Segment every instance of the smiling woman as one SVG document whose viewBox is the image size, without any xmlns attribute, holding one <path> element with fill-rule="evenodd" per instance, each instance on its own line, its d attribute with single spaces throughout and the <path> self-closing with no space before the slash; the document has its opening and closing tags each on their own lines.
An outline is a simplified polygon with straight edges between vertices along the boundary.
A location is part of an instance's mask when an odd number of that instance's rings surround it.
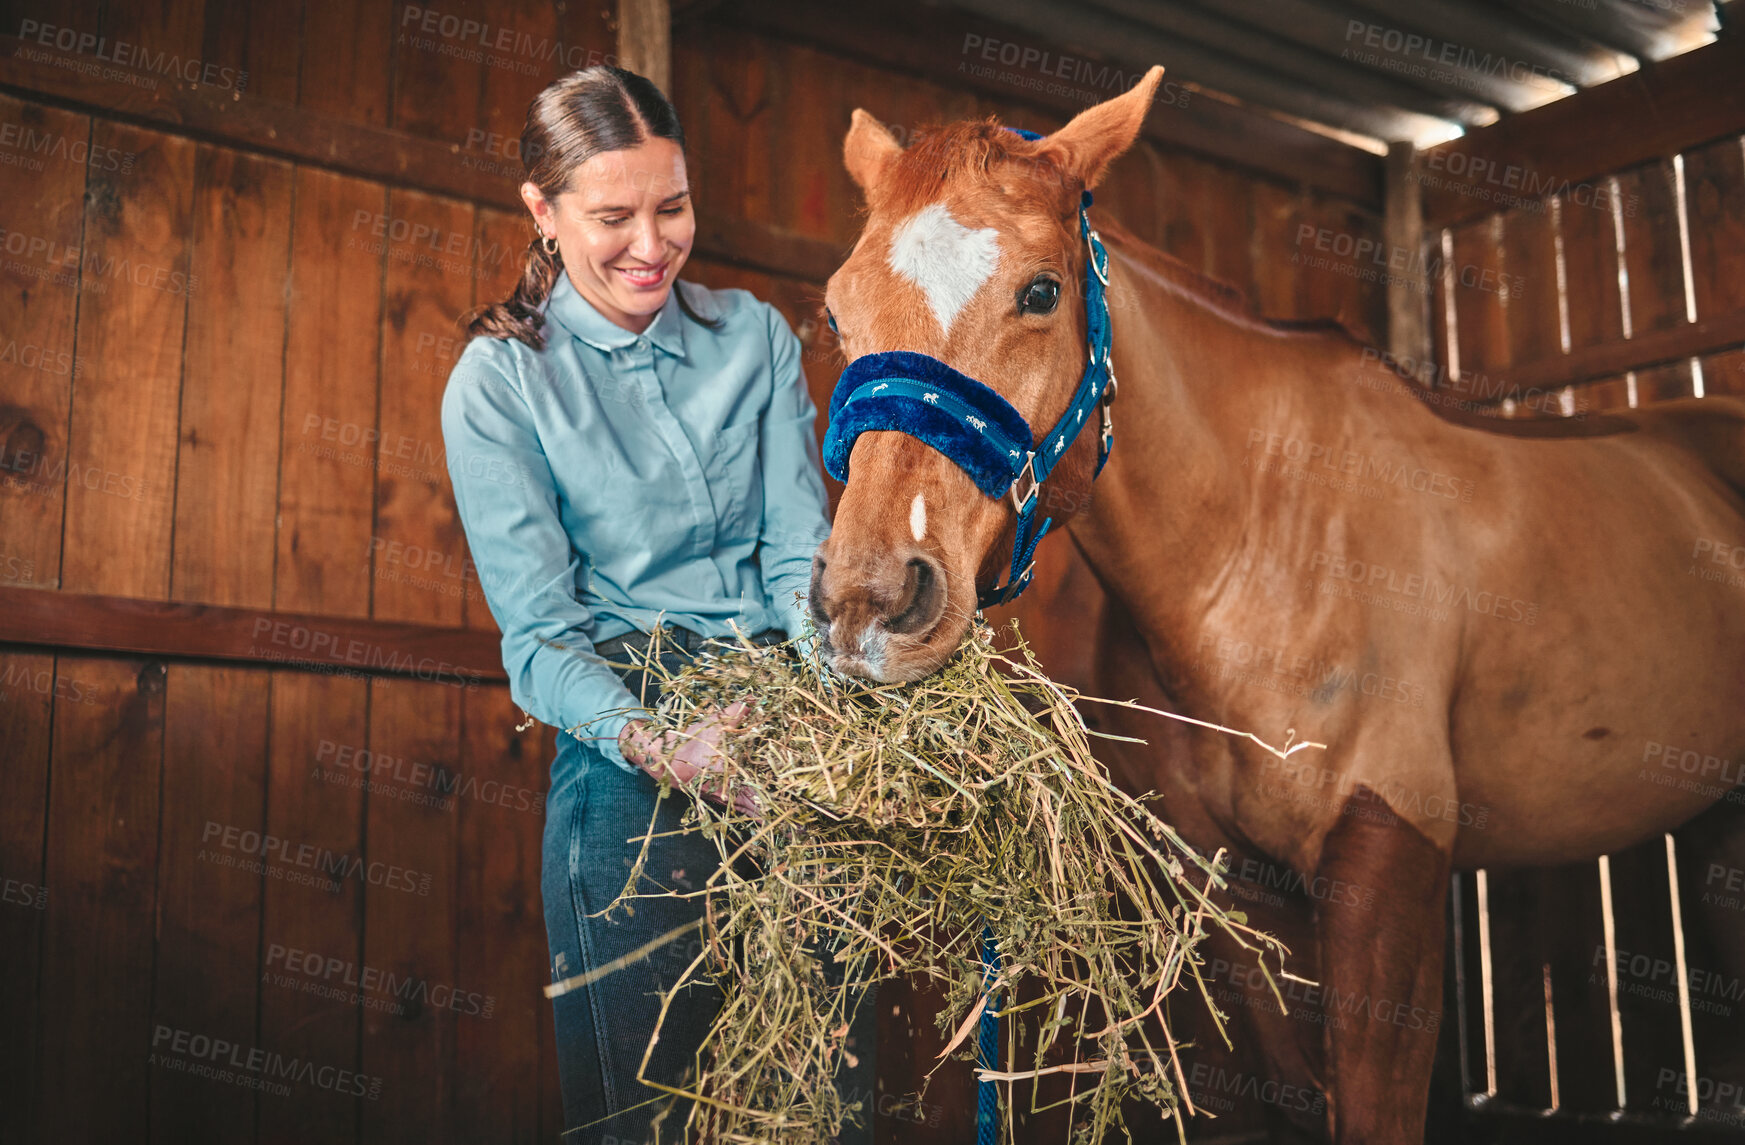
<svg viewBox="0 0 1745 1145">
<path fill-rule="evenodd" d="M 645 1140 L 652 1119 L 683 1123 L 688 1109 L 668 1110 L 722 1002 L 707 982 L 685 990 L 659 1028 L 661 994 L 685 963 L 670 950 L 655 958 L 631 957 L 652 941 L 701 917 L 701 902 L 680 896 L 710 881 L 720 859 L 706 839 L 678 832 L 683 799 L 663 799 L 663 779 L 681 784 L 722 765 L 716 743 L 745 711 L 742 702 L 700 712 L 688 728 L 658 735 L 649 721 L 659 688 L 630 664 L 662 628 L 660 663 L 671 672 L 708 639 L 744 634 L 765 645 L 800 635 L 812 554 L 828 530 L 814 418 L 796 337 L 776 310 L 741 290 L 714 291 L 678 281 L 696 235 L 681 130 L 671 103 L 648 79 L 605 66 L 562 77 L 533 99 L 520 147 L 528 169 L 520 193 L 537 230 L 512 297 L 478 311 L 443 397 L 443 431 L 457 508 L 486 599 L 503 633 L 503 660 L 515 702 L 537 719 L 560 730 L 543 833 L 542 892 L 554 980 L 633 962 L 555 999 L 555 1029 L 566 1121 L 574 1140 Z M 853 1090 L 871 1089 L 874 1033 L 869 1005 L 852 1035 L 859 1068 L 840 1079 Z M 641 899 L 634 913 L 603 916 L 635 862 Z"/>
</svg>

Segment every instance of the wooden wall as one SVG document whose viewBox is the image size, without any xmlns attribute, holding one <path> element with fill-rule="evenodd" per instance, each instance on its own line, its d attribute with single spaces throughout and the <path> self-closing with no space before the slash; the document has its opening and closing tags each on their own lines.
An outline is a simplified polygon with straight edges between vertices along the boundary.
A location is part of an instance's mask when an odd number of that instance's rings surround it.
<svg viewBox="0 0 1745 1145">
<path fill-rule="evenodd" d="M 0 31 L 0 588 L 221 606 L 257 618 L 258 647 L 232 661 L 124 653 L 99 638 L 82 648 L 0 645 L 0 1056 L 0 1140 L 545 1141 L 560 1127 L 537 880 L 550 730 L 523 731 L 502 683 L 313 668 L 298 654 L 320 621 L 399 621 L 436 632 L 491 629 L 447 487 L 437 410 L 463 310 L 506 293 L 529 231 L 513 207 L 513 139 L 530 96 L 563 69 L 607 57 L 615 31 L 600 6 L 521 0 L 426 7 L 359 0 L 306 5 L 20 0 Z M 677 28 L 673 91 L 689 130 L 699 214 L 717 240 L 690 264 L 696 280 L 748 288 L 778 304 L 808 344 L 808 379 L 821 409 L 840 364 L 821 332 L 819 250 L 846 248 L 857 228 L 857 198 L 837 158 L 853 106 L 904 128 L 990 111 L 1043 131 L 1063 114 L 878 67 L 720 21 Z M 1303 224 L 1364 238 L 1380 231 L 1373 208 L 1147 143 L 1122 162 L 1098 203 L 1145 238 L 1248 290 L 1266 314 L 1380 324 L 1382 290 L 1350 259 L 1310 270 L 1297 261 Z M 1025 620 L 1068 680 L 1089 656 L 1073 617 L 1095 585 L 1065 544 L 1047 547 Z M 447 16 L 511 30 L 518 47 L 486 57 L 444 29 Z M 292 1075 L 263 1090 L 250 1055 Z M 775 251 L 745 253 L 747 233 Z"/>
<path fill-rule="evenodd" d="M 1737 869 L 1745 830 L 1732 797 L 1667 840 L 1657 837 L 1605 861 L 1541 871 L 1488 873 L 1484 890 L 1489 916 L 1494 1060 L 1487 1063 L 1478 875 L 1457 875 L 1467 1001 L 1464 1011 L 1468 1092 L 1484 1093 L 1494 1066 L 1496 1107 L 1539 1114 L 1555 1107 L 1563 1118 L 1609 1118 L 1616 1109 L 1664 1132 L 1691 1112 L 1687 1068 L 1695 1071 L 1700 1126 L 1741 1133 L 1734 1087 L 1741 1085 L 1741 1006 L 1745 1006 L 1745 918 L 1725 882 Z M 1481 401 L 1503 416 L 1560 418 L 1681 398 L 1745 394 L 1745 295 L 1738 269 L 1745 261 L 1745 140 L 1734 134 L 1660 159 L 1575 181 L 1549 199 L 1486 212 L 1443 196 L 1452 221 L 1430 240 L 1448 255 L 1434 300 L 1439 353 L 1432 380 L 1454 399 Z M 1678 979 L 1688 980 L 1692 1056 L 1687 1060 Z M 1691 592 L 1708 592 L 1698 561 L 1693 554 Z M 1622 1050 L 1623 1101 L 1619 1097 L 1615 1044 Z M 1661 767 L 1644 742 L 1645 775 Z"/>
</svg>

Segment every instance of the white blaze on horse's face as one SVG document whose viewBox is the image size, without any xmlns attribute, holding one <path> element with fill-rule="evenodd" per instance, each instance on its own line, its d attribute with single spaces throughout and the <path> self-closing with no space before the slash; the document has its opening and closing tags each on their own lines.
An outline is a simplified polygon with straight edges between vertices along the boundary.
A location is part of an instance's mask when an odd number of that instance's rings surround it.
<svg viewBox="0 0 1745 1145">
<path fill-rule="evenodd" d="M 888 260 L 892 270 L 920 286 L 944 334 L 948 336 L 954 320 L 996 270 L 1000 259 L 998 232 L 992 228 L 969 229 L 955 219 L 944 205 L 936 202 L 922 209 L 896 229 L 892 235 Z"/>
<path fill-rule="evenodd" d="M 916 493 L 911 504 L 909 520 L 912 535 L 914 540 L 919 543 L 924 540 L 926 533 L 926 525 L 927 515 L 924 494 Z"/>
</svg>

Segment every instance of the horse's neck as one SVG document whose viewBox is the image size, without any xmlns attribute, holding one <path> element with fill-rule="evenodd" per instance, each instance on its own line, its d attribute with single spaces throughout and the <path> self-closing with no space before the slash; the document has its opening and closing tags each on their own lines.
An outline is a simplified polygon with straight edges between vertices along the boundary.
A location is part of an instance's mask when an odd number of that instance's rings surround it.
<svg viewBox="0 0 1745 1145">
<path fill-rule="evenodd" d="M 1091 562 L 1148 632 L 1177 647 L 1190 647 L 1197 628 L 1241 569 L 1247 534 L 1254 526 L 1256 472 L 1253 463 L 1267 455 L 1268 435 L 1284 430 L 1305 442 L 1335 440 L 1365 431 L 1366 412 L 1348 396 L 1352 388 L 1313 376 L 1328 369 L 1329 339 L 1271 327 L 1224 305 L 1162 259 L 1124 245 L 1116 251 L 1113 291 L 1128 303 L 1115 309 L 1113 358 L 1121 380 L 1115 404 L 1116 444 L 1110 464 L 1096 483 L 1090 513 L 1073 529 Z M 1267 496 L 1293 498 L 1298 483 L 1272 479 Z"/>
</svg>

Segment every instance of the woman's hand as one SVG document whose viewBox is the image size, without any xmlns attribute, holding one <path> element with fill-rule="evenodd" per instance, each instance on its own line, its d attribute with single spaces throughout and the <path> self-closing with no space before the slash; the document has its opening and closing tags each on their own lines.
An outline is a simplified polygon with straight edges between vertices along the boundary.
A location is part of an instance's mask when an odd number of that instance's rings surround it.
<svg viewBox="0 0 1745 1145">
<path fill-rule="evenodd" d="M 620 748 L 626 758 L 658 780 L 665 774 L 676 786 L 688 785 L 700 772 L 721 770 L 726 757 L 719 744 L 725 732 L 737 726 L 749 707 L 745 701 L 737 701 L 707 714 L 681 732 L 656 735 L 649 720 L 630 720 L 620 735 Z M 762 811 L 749 792 L 742 790 L 735 793 L 735 808 L 756 818 Z M 704 783 L 702 794 L 713 802 L 725 806 L 720 779 Z"/>
</svg>

